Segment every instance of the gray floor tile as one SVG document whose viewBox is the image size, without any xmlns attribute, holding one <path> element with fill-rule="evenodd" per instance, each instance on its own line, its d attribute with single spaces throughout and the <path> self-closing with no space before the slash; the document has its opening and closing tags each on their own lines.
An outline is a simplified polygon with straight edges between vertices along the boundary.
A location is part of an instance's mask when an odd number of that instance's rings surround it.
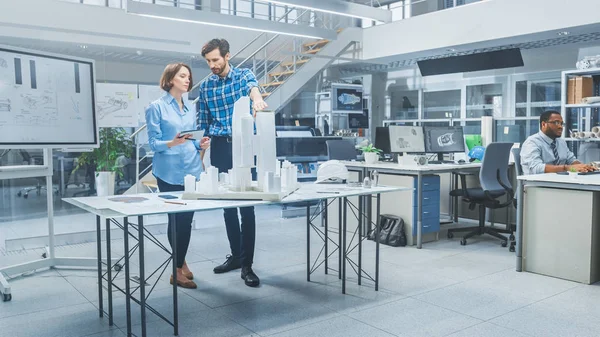
<svg viewBox="0 0 600 337">
<path fill-rule="evenodd" d="M 125 337 L 126 335 L 126 333 L 119 329 L 114 329 L 107 331 L 98 333 L 82 336 L 79 337 Z"/>
<path fill-rule="evenodd" d="M 46 270 L 10 280 L 11 291 L 12 295 L 12 301 L 8 302 L 0 303 L 0 318 L 10 317 L 39 311 L 64 307 L 90 302 L 73 287 L 59 274 L 53 270 Z"/>
<path fill-rule="evenodd" d="M 527 305 L 555 295 L 577 286 L 576 283 L 529 273 L 519 273 L 512 270 L 507 270 L 426 293 L 415 296 L 415 298 L 449 309 L 484 320 L 488 320 L 520 308 Z"/>
<path fill-rule="evenodd" d="M 312 302 L 300 294 L 295 294 L 291 292 L 285 292 L 277 295 L 222 307 L 215 311 L 223 314 L 244 327 L 261 335 L 267 335 L 292 329 L 328 319 L 337 316 L 337 313 L 319 303 Z"/>
<path fill-rule="evenodd" d="M 179 336 L 184 337 L 188 336 L 193 337 L 243 337 L 258 336 L 258 335 L 231 320 L 224 316 L 213 311 L 204 311 L 199 313 L 182 315 L 180 316 L 179 325 Z M 173 335 L 173 328 L 169 325 L 156 321 L 147 323 L 147 337 L 161 337 Z M 141 327 L 137 325 L 133 327 L 132 332 L 141 337 Z"/>
<path fill-rule="evenodd" d="M 382 262 L 380 265 L 380 287 L 405 296 L 412 296 L 442 288 L 458 283 L 459 281 L 435 274 L 430 267 L 426 265 L 414 266 L 404 266 L 400 267 L 389 263 Z"/>
<path fill-rule="evenodd" d="M 152 293 L 146 303 L 151 306 L 167 319 L 173 322 L 173 303 L 172 290 L 161 290 Z M 178 311 L 180 315 L 205 311 L 209 309 L 206 305 L 191 297 L 181 291 L 178 295 Z M 122 330 L 126 330 L 126 308 L 125 297 L 113 298 L 113 310 L 114 324 Z M 135 325 L 141 323 L 141 313 L 139 305 L 132 301 L 131 304 L 131 322 Z M 156 315 L 148 309 L 146 311 L 146 318 L 147 322 L 159 321 L 164 324 L 168 324 L 162 321 L 160 317 Z M 104 310 L 108 312 L 108 307 L 107 298 L 104 301 Z M 136 292 L 136 297 L 139 297 Z"/>
<path fill-rule="evenodd" d="M 406 298 L 400 300 L 350 314 L 349 316 L 355 319 L 390 333 L 402 336 L 444 336 L 464 329 L 482 322 L 480 320 L 420 301 L 410 298 Z"/>
<path fill-rule="evenodd" d="M 491 320 L 492 323 L 537 336 L 599 336 L 600 324 L 598 320 L 600 309 L 597 304 L 600 299 L 600 286 L 596 285 L 589 286 L 581 285 L 577 287 L 507 314 Z"/>
<path fill-rule="evenodd" d="M 339 337 L 362 337 L 366 336 L 377 337 L 389 337 L 396 336 L 345 316 L 340 316 L 313 324 L 271 335 L 273 337 L 293 337 L 316 336 Z"/>
<path fill-rule="evenodd" d="M 102 333 L 105 335 L 110 335 L 110 330 L 116 327 L 110 327 L 107 320 L 98 317 L 98 313 L 92 305 L 88 303 L 38 311 L 26 314 L 0 319 L 0 329 L 2 336 L 16 336 L 23 337 L 30 336 L 34 337 L 55 336 L 83 336 L 93 334 Z"/>
<path fill-rule="evenodd" d="M 504 337 L 508 336 L 515 337 L 531 337 L 531 335 L 525 334 L 509 328 L 501 327 L 497 325 L 486 322 L 484 322 L 465 329 L 455 333 L 448 335 L 448 337 L 471 337 L 475 336 L 480 337 Z"/>
</svg>

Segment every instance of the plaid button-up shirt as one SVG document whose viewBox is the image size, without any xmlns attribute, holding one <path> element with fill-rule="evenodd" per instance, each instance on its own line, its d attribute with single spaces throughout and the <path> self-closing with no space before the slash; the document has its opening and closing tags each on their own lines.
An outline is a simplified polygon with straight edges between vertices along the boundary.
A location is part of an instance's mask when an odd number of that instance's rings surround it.
<svg viewBox="0 0 600 337">
<path fill-rule="evenodd" d="M 200 130 L 205 130 L 205 135 L 216 136 L 231 136 L 232 132 L 233 106 L 235 102 L 242 96 L 249 96 L 250 92 L 252 88 L 258 86 L 258 82 L 251 70 L 236 68 L 230 65 L 230 70 L 226 77 L 222 78 L 217 75 L 212 75 L 202 82 L 199 88 L 198 113 L 198 124 Z"/>
</svg>

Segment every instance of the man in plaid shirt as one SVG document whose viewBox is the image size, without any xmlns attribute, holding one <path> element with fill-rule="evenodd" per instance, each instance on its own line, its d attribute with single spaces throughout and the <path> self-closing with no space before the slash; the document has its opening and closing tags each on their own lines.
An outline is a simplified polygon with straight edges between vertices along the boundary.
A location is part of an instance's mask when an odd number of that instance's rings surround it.
<svg viewBox="0 0 600 337">
<path fill-rule="evenodd" d="M 239 69 L 230 65 L 229 43 L 224 39 L 213 39 L 204 45 L 202 49 L 202 55 L 206 60 L 213 74 L 201 83 L 199 90 L 199 128 L 205 130 L 205 135 L 211 137 L 210 161 L 212 165 L 218 168 L 220 173 L 225 172 L 232 168 L 232 124 L 234 103 L 242 96 L 249 96 L 252 101 L 252 107 L 255 112 L 267 108 L 258 87 L 258 83 L 253 73 L 248 69 Z M 247 286 L 255 287 L 259 285 L 259 279 L 252 269 L 255 241 L 255 216 L 253 207 L 240 207 L 241 229 L 237 209 L 224 209 L 224 216 L 226 229 L 232 255 L 227 255 L 226 260 L 223 264 L 214 268 L 214 273 L 222 273 L 241 268 L 241 276 Z"/>
</svg>

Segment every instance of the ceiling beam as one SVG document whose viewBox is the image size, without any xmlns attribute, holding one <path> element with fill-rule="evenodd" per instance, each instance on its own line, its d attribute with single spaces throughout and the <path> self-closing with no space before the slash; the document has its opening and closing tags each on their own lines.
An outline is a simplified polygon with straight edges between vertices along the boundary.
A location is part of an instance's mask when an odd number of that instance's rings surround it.
<svg viewBox="0 0 600 337">
<path fill-rule="evenodd" d="M 137 1 L 128 0 L 127 5 L 127 12 L 133 14 L 155 18 L 223 27 L 287 35 L 311 38 L 336 40 L 337 36 L 337 31 L 323 28 L 316 28 L 304 25 L 280 23 L 271 21 L 230 15 L 222 14 L 206 11 L 180 8 L 144 3 Z"/>
<path fill-rule="evenodd" d="M 372 7 L 365 5 L 337 0 L 329 0 L 325 1 L 321 0 L 261 0 L 259 1 L 282 5 L 286 5 L 301 8 L 344 16 L 378 21 L 386 23 L 392 22 L 392 15 L 391 11 Z"/>
</svg>

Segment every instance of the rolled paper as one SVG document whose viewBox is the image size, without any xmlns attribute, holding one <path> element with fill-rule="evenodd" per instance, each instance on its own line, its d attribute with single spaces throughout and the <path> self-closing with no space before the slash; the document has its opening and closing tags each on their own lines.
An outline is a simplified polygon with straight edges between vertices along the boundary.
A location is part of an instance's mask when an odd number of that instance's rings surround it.
<svg viewBox="0 0 600 337">
<path fill-rule="evenodd" d="M 591 132 L 595 133 L 596 134 L 600 133 L 600 127 L 596 126 L 594 126 L 593 128 L 592 126 Z"/>
</svg>

